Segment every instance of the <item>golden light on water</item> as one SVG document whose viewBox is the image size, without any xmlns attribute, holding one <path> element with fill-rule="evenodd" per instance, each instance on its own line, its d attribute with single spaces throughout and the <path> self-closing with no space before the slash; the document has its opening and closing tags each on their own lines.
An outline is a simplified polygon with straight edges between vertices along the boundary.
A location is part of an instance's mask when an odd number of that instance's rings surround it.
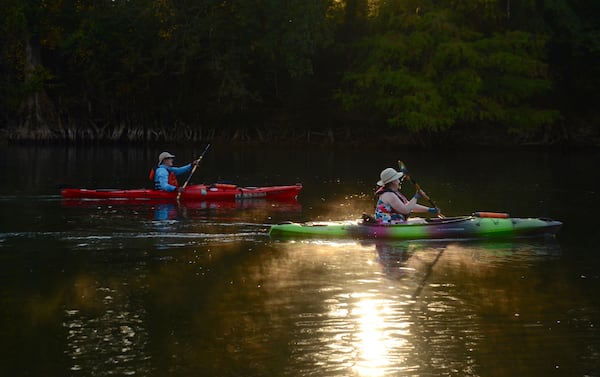
<svg viewBox="0 0 600 377">
<path fill-rule="evenodd" d="M 329 317 L 343 319 L 346 324 L 346 334 L 342 336 L 334 336 L 324 340 L 328 345 L 329 350 L 345 350 L 346 362 L 356 375 L 373 377 L 388 374 L 392 365 L 396 370 L 401 357 L 399 351 L 408 347 L 407 341 L 409 322 L 398 323 L 398 316 L 390 306 L 390 301 L 374 299 L 371 293 L 361 292 L 345 296 L 346 299 L 359 299 L 355 303 L 348 305 L 342 304 L 332 305 Z M 331 356 L 339 359 L 340 355 L 335 352 Z"/>
<path fill-rule="evenodd" d="M 300 335 L 310 331 L 320 334 L 318 341 L 303 345 L 304 352 L 308 351 L 313 359 L 320 365 L 346 369 L 356 376 L 374 377 L 410 370 L 414 367 L 408 359 L 414 348 L 410 329 L 413 319 L 407 311 L 410 306 L 407 301 L 409 297 L 398 290 L 394 283 L 386 284 L 387 273 L 379 266 L 375 255 L 376 251 L 371 243 L 363 244 L 354 240 L 305 240 L 286 243 L 294 252 L 287 254 L 289 258 L 278 259 L 277 267 L 289 280 L 291 271 L 303 271 L 293 281 L 303 284 L 310 276 L 320 282 L 320 288 L 312 296 L 320 297 L 325 306 L 323 316 L 311 311 L 304 314 L 297 324 L 301 329 Z M 346 266 L 348 272 L 338 277 L 335 272 L 341 264 Z M 370 266 L 371 273 L 363 274 L 364 266 Z M 281 283 L 286 280 L 282 277 L 270 281 Z"/>
<path fill-rule="evenodd" d="M 268 284 L 261 288 L 263 296 L 266 289 L 275 307 L 296 308 L 294 326 L 290 342 L 293 346 L 294 369 L 309 373 L 317 366 L 328 375 L 337 375 L 341 370 L 346 375 L 369 377 L 412 374 L 417 375 L 419 370 L 451 369 L 451 364 L 462 363 L 470 357 L 455 350 L 476 349 L 480 339 L 473 335 L 471 327 L 472 314 L 463 303 L 476 296 L 477 301 L 495 309 L 511 312 L 514 302 L 495 295 L 493 299 L 486 299 L 475 286 L 466 297 L 457 287 L 470 287 L 464 282 L 475 281 L 480 282 L 494 276 L 499 264 L 506 262 L 507 255 L 517 261 L 513 244 L 485 243 L 376 242 L 349 240 L 303 240 L 284 243 L 275 258 L 270 259 Z M 448 318 L 461 337 L 451 336 L 446 331 Z M 295 287 L 302 287 L 302 294 L 290 296 L 286 293 Z M 532 253 L 522 253 L 525 263 Z"/>
<path fill-rule="evenodd" d="M 359 329 L 357 336 L 356 346 L 358 350 L 358 361 L 354 369 L 360 376 L 378 376 L 383 375 L 385 366 L 389 364 L 388 357 L 389 350 L 387 349 L 383 331 L 385 327 L 385 322 L 380 313 L 377 304 L 374 300 L 359 301 L 357 309 Z"/>
</svg>

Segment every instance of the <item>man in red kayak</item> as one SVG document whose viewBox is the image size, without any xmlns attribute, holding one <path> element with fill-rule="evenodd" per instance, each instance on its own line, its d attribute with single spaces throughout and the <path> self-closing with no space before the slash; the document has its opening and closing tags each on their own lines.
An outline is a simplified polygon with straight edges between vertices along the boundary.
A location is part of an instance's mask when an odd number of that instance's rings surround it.
<svg viewBox="0 0 600 377">
<path fill-rule="evenodd" d="M 182 190 L 177 180 L 177 175 L 185 174 L 190 172 L 193 166 L 198 165 L 198 160 L 191 161 L 191 163 L 181 167 L 174 167 L 173 163 L 175 156 L 170 153 L 165 151 L 160 154 L 158 160 L 158 167 L 150 173 L 151 180 L 153 180 L 155 185 L 155 189 L 169 192 Z"/>
</svg>

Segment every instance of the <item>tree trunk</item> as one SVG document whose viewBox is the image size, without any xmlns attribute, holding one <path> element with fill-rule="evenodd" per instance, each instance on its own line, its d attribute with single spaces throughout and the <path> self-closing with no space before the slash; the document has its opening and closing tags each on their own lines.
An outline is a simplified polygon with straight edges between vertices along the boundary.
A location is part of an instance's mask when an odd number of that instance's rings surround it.
<svg viewBox="0 0 600 377">
<path fill-rule="evenodd" d="M 54 113 L 52 104 L 45 91 L 44 86 L 44 69 L 41 60 L 41 46 L 39 36 L 33 36 L 26 39 L 25 48 L 24 76 L 27 95 L 21 107 L 22 113 L 21 131 L 27 134 L 22 136 L 28 136 L 36 138 L 46 138 L 52 135 L 48 122 L 54 119 Z"/>
</svg>

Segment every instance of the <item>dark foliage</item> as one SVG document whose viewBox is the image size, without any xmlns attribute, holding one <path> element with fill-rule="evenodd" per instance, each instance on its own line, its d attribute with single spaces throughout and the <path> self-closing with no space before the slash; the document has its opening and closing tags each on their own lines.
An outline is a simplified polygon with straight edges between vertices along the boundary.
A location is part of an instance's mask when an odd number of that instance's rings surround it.
<svg viewBox="0 0 600 377">
<path fill-rule="evenodd" d="M 353 141 L 386 133 L 391 142 L 434 144 L 445 142 L 504 143 L 598 143 L 598 82 L 600 78 L 600 6 L 588 0 L 548 0 L 532 2 L 466 0 L 441 2 L 404 0 L 354 1 L 312 0 L 254 0 L 236 1 L 200 0 L 62 1 L 0 0 L 0 73 L 0 131 L 10 140 L 124 141 L 195 140 L 210 138 L 249 141 Z"/>
</svg>

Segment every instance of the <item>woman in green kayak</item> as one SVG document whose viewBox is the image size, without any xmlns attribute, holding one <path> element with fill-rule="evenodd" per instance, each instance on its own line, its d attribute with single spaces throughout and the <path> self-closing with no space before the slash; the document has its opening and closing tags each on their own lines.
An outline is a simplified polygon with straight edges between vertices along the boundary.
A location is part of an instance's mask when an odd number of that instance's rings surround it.
<svg viewBox="0 0 600 377">
<path fill-rule="evenodd" d="M 401 183 L 404 177 L 404 173 L 399 172 L 392 168 L 385 168 L 380 175 L 380 179 L 376 184 L 381 187 L 374 193 L 377 200 L 375 212 L 375 220 L 381 224 L 391 224 L 404 223 L 412 212 L 423 213 L 438 214 L 439 210 L 435 208 L 421 205 L 417 203 L 418 199 L 428 196 L 422 190 L 418 190 L 410 200 L 403 196 L 400 191 Z"/>
</svg>

